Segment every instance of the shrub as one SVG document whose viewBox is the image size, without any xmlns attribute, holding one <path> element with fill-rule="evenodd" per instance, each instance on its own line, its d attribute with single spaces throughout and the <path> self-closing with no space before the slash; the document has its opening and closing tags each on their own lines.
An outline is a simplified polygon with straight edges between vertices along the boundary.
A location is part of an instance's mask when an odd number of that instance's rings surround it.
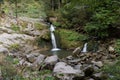
<svg viewBox="0 0 120 80">
<path fill-rule="evenodd" d="M 120 39 L 118 39 L 117 41 L 116 39 L 115 47 L 115 51 L 118 53 L 120 53 Z"/>
<path fill-rule="evenodd" d="M 59 31 L 55 31 L 59 34 L 61 47 L 64 48 L 70 49 L 71 47 L 71 49 L 75 47 L 82 46 L 83 39 L 84 40 L 88 39 L 87 38 L 87 36 L 76 32 L 71 30 L 61 29 L 57 30 Z"/>
<path fill-rule="evenodd" d="M 118 61 L 112 65 L 105 65 L 102 70 L 104 72 L 107 74 L 108 74 L 108 79 L 106 80 L 120 80 L 120 65 L 119 67 L 120 63 L 120 60 Z"/>
</svg>

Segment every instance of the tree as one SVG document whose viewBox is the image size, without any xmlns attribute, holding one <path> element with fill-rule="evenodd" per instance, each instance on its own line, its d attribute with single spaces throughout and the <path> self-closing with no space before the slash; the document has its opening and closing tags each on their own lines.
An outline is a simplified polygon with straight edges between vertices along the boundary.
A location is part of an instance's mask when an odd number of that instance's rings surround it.
<svg viewBox="0 0 120 80">
<path fill-rule="evenodd" d="M 2 3 L 5 1 L 1 0 L 0 0 L 0 13 L 2 10 Z"/>
</svg>

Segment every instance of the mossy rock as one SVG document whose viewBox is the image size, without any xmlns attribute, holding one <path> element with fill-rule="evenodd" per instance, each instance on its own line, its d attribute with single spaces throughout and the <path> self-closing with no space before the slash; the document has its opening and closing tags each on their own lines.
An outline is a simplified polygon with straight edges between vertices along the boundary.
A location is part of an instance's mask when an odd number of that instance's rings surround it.
<svg viewBox="0 0 120 80">
<path fill-rule="evenodd" d="M 56 33 L 58 33 L 60 37 L 60 43 L 62 48 L 69 49 L 74 49 L 74 48 L 79 46 L 82 47 L 83 45 L 83 40 L 87 38 L 87 36 L 76 32 L 71 30 L 61 29 L 57 30 Z"/>
<path fill-rule="evenodd" d="M 43 24 L 39 23 L 34 23 L 35 28 L 38 30 L 48 29 L 47 28 L 47 26 Z"/>
</svg>

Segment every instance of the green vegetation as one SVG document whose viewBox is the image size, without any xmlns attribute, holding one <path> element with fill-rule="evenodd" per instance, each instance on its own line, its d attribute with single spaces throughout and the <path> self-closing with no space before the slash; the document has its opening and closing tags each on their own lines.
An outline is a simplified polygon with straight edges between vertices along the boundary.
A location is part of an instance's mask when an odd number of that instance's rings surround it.
<svg viewBox="0 0 120 80">
<path fill-rule="evenodd" d="M 11 44 L 9 48 L 10 49 L 14 50 L 18 50 L 20 47 L 20 45 L 16 43 L 15 44 Z"/>
<path fill-rule="evenodd" d="M 11 29 L 16 32 L 19 32 L 20 31 L 20 27 L 16 24 L 12 24 Z"/>
<path fill-rule="evenodd" d="M 118 54 L 119 52 L 120 54 L 120 39 L 118 39 L 116 40 L 115 49 Z"/>
<path fill-rule="evenodd" d="M 39 23 L 35 23 L 34 25 L 37 30 L 42 30 L 48 28 L 43 24 Z"/>
<path fill-rule="evenodd" d="M 102 70 L 103 72 L 104 70 L 104 73 L 108 74 L 108 79 L 106 80 L 120 80 L 120 76 L 119 78 L 120 74 L 120 70 L 119 72 L 120 68 L 119 64 L 120 66 L 120 61 L 118 61 L 112 65 L 105 65 Z"/>
<path fill-rule="evenodd" d="M 64 29 L 60 29 L 56 32 L 59 34 L 60 38 L 61 42 L 60 40 L 61 44 L 61 47 L 64 48 L 70 49 L 74 49 L 74 47 L 78 46 L 82 46 L 83 45 L 82 41 L 86 40 L 87 38 L 88 37 L 82 34 L 80 34 L 74 31 Z"/>
<path fill-rule="evenodd" d="M 59 0 L 55 2 L 53 1 L 55 5 L 54 4 L 55 7 L 54 12 L 55 12 L 54 14 L 49 16 L 50 13 L 48 13 L 49 18 L 50 17 L 53 16 L 58 18 L 58 22 L 61 27 L 69 29 L 73 29 L 79 32 L 85 32 L 91 36 L 96 36 L 103 39 L 104 38 L 109 37 L 110 35 L 108 34 L 112 32 L 107 30 L 113 27 L 117 28 L 118 27 L 120 26 L 120 9 L 119 4 L 120 6 L 119 0 L 106 0 L 102 1 L 96 0 L 70 0 L 72 1 L 66 0 L 61 0 L 62 7 L 60 8 L 57 7 L 59 6 L 55 6 L 59 3 Z M 53 4 L 49 2 L 48 2 L 46 7 L 47 7 L 50 12 L 50 6 L 48 8 L 48 4 Z M 51 9 L 52 12 L 54 10 L 52 9 Z"/>
</svg>

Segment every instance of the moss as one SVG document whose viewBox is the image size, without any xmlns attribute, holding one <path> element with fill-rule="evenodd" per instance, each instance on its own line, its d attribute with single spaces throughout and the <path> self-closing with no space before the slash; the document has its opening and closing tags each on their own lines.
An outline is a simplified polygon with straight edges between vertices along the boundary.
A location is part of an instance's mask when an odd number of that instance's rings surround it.
<svg viewBox="0 0 120 80">
<path fill-rule="evenodd" d="M 120 65 L 119 67 L 120 63 L 120 60 L 119 60 L 113 64 L 110 65 L 106 64 L 102 69 L 102 71 L 108 75 L 107 79 L 108 77 L 108 79 L 105 80 L 120 80 Z"/>
<path fill-rule="evenodd" d="M 9 49 L 16 50 L 18 50 L 20 47 L 20 45 L 16 43 L 11 45 L 10 45 Z"/>
<path fill-rule="evenodd" d="M 61 39 L 60 38 L 60 43 L 62 48 L 73 49 L 76 47 L 84 45 L 83 44 L 83 42 L 82 41 L 88 37 L 84 35 L 76 32 L 74 31 L 64 29 L 60 29 L 56 32 L 60 34 L 59 35 Z"/>
<path fill-rule="evenodd" d="M 18 32 L 20 31 L 20 27 L 16 24 L 12 24 L 11 27 L 12 30 Z"/>
<path fill-rule="evenodd" d="M 35 23 L 34 25 L 37 30 L 42 30 L 48 28 L 46 26 L 40 23 Z"/>
</svg>

